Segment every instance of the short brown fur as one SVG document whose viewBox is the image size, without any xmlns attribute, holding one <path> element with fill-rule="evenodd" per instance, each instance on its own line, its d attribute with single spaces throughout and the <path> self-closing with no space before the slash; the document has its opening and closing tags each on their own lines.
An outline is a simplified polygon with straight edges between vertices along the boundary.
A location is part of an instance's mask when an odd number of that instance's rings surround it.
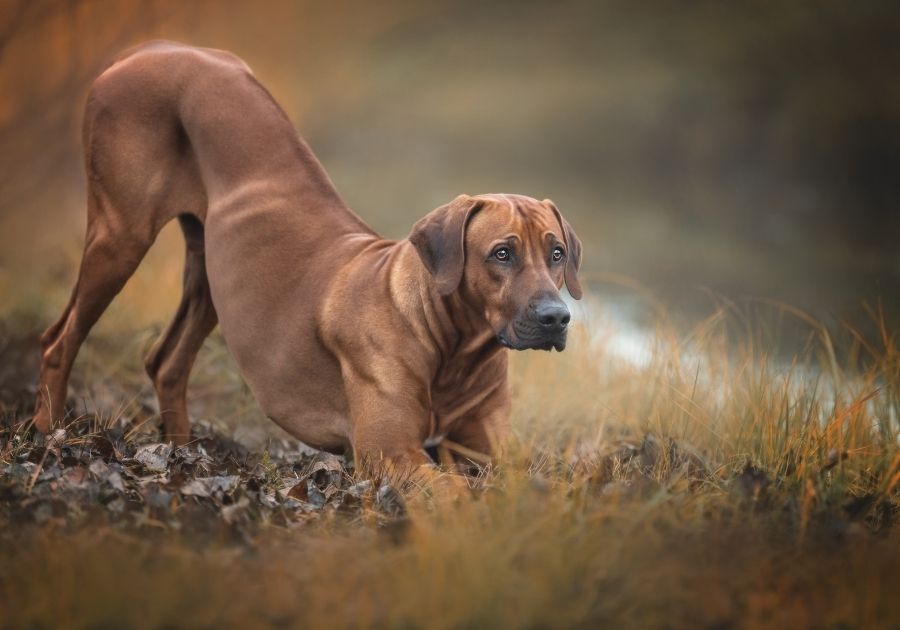
<svg viewBox="0 0 900 630">
<path fill-rule="evenodd" d="M 164 224 L 178 217 L 187 244 L 183 299 L 172 322 L 145 362 L 157 392 L 166 436 L 180 445 L 191 437 L 185 398 L 189 373 L 198 350 L 217 322 L 243 375 L 266 414 L 298 439 L 325 450 L 352 448 L 356 457 L 415 466 L 429 461 L 422 444 L 444 436 L 479 453 L 493 453 L 510 427 L 506 347 L 563 347 L 567 319 L 553 323 L 554 340 L 523 338 L 534 333 L 535 299 L 555 300 L 564 281 L 577 298 L 581 244 L 552 202 L 511 195 L 462 196 L 419 220 L 408 239 L 395 242 L 380 238 L 344 204 L 309 148 L 297 135 L 284 113 L 241 60 L 225 52 L 154 41 L 126 52 L 95 81 L 85 110 L 84 141 L 88 189 L 88 229 L 78 280 L 62 317 L 42 335 L 43 354 L 34 424 L 44 433 L 63 418 L 68 377 L 77 352 L 88 332 L 137 267 Z M 516 259 L 501 263 L 491 255 L 497 239 L 511 239 Z M 565 262 L 548 258 L 548 248 L 565 250 Z"/>
</svg>

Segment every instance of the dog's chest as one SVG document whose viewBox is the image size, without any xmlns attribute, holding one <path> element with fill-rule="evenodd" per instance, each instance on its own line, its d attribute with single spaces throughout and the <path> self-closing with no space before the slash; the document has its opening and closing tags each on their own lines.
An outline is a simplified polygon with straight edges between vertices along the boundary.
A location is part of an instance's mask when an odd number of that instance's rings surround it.
<svg viewBox="0 0 900 630">
<path fill-rule="evenodd" d="M 506 355 L 494 355 L 488 360 L 451 363 L 439 372 L 432 385 L 431 392 L 432 408 L 433 412 L 431 438 L 440 438 L 449 434 L 461 423 L 492 415 L 496 412 L 494 405 L 497 392 L 505 391 L 507 375 Z"/>
</svg>

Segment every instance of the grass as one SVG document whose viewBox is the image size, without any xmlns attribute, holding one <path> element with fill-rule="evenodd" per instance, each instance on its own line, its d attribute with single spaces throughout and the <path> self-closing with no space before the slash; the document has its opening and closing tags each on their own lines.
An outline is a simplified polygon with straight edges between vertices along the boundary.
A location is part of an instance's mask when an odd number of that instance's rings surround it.
<svg viewBox="0 0 900 630">
<path fill-rule="evenodd" d="M 849 324 L 828 328 L 784 306 L 760 315 L 726 305 L 686 331 L 657 313 L 648 362 L 623 361 L 610 350 L 616 333 L 602 322 L 584 322 L 574 333 L 565 354 L 519 353 L 512 359 L 515 434 L 505 458 L 479 477 L 471 494 L 443 500 L 410 489 L 407 516 L 395 522 L 376 517 L 370 505 L 349 513 L 326 511 L 292 526 L 260 521 L 250 537 L 238 541 L 214 533 L 204 537 L 164 528 L 11 523 L 0 534 L 0 627 L 393 627 L 404 628 L 561 627 L 892 627 L 900 620 L 898 510 L 900 503 L 900 348 L 877 308 L 870 311 L 880 335 L 868 339 Z M 78 362 L 73 390 L 110 423 L 153 421 L 139 359 L 153 335 L 128 331 L 101 332 Z M 200 357 L 192 386 L 194 414 L 213 420 L 222 431 L 252 440 L 269 475 L 275 465 L 264 451 L 282 437 L 259 418 L 218 337 L 211 340 Z M 807 334 L 787 353 L 773 314 L 802 321 Z M 6 401 L 5 414 L 22 413 L 30 402 Z M 27 318 L 9 316 L 9 328 L 22 327 Z"/>
</svg>

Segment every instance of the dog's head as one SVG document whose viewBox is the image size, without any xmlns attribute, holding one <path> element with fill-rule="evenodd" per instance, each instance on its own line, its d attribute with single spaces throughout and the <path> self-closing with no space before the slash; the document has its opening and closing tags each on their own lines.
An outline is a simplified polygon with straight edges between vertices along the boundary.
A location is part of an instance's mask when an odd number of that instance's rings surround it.
<svg viewBox="0 0 900 630">
<path fill-rule="evenodd" d="M 582 292 L 577 276 L 581 261 L 581 242 L 553 203 L 516 195 L 462 196 L 433 211 L 415 224 L 409 238 L 432 277 L 440 294 L 447 295 L 458 292 L 461 298 L 484 316 L 502 345 L 514 349 L 564 349 L 570 313 L 558 293 L 564 282 L 574 299 L 580 299 Z"/>
</svg>

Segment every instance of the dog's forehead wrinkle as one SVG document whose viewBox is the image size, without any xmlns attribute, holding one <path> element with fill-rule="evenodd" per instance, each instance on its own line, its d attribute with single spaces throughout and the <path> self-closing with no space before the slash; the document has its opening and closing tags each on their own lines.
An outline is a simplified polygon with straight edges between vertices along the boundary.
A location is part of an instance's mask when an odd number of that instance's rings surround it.
<svg viewBox="0 0 900 630">
<path fill-rule="evenodd" d="M 533 200 L 515 195 L 499 195 L 491 197 L 484 210 L 474 217 L 469 227 L 466 244 L 479 249 L 495 247 L 505 241 L 516 247 L 520 255 L 525 257 L 531 265 L 543 267 L 548 247 L 563 240 L 555 216 L 548 216 L 550 211 Z M 534 202 L 527 205 L 523 202 L 513 203 L 513 201 L 526 200 Z"/>
</svg>

